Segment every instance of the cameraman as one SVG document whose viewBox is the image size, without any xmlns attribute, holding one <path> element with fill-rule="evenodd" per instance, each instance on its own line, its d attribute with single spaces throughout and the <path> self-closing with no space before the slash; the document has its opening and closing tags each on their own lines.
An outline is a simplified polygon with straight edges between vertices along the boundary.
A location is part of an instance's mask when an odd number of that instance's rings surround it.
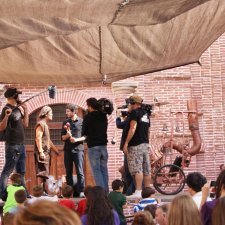
<svg viewBox="0 0 225 225">
<path fill-rule="evenodd" d="M 106 113 L 101 112 L 101 106 L 96 98 L 90 98 L 86 100 L 88 113 L 84 118 L 83 123 L 82 132 L 82 136 L 86 137 L 88 148 L 88 154 L 91 167 L 94 178 L 96 185 L 104 188 L 108 193 L 108 169 L 107 164 L 108 160 L 107 143 L 107 129 L 108 123 Z"/>
<path fill-rule="evenodd" d="M 19 98 L 19 94 L 22 94 L 22 92 L 13 87 L 9 87 L 4 94 L 5 98 L 7 99 L 7 103 L 4 107 L 1 114 L 0 119 L 0 129 L 5 139 L 5 164 L 1 174 L 0 183 L 0 198 L 5 198 L 4 194 L 6 189 L 8 177 L 12 173 L 15 168 L 16 172 L 22 175 L 22 184 L 25 188 L 24 174 L 25 176 L 26 155 L 24 143 L 24 127 L 28 127 L 29 119 L 28 112 L 26 104 L 21 104 Z"/>
<path fill-rule="evenodd" d="M 145 187 L 150 186 L 150 178 L 151 180 L 150 171 L 149 146 L 149 137 L 150 117 L 147 111 L 142 108 L 142 102 L 143 102 L 142 98 L 136 95 L 134 95 L 129 98 L 129 104 L 132 110 L 128 117 L 126 127 L 124 128 L 123 137 L 125 141 L 123 147 L 124 154 L 127 154 L 128 165 L 131 175 L 135 177 L 136 189 L 133 195 L 129 196 L 132 198 L 141 198 L 142 183 L 144 179 L 144 182 Z"/>
</svg>

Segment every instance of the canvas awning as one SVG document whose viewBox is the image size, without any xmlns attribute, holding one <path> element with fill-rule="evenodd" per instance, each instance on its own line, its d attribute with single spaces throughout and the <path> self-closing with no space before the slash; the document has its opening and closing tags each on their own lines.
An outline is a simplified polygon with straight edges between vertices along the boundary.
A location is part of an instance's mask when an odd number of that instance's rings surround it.
<svg viewBox="0 0 225 225">
<path fill-rule="evenodd" d="M 61 84 L 101 82 L 104 77 L 111 82 L 134 76 L 187 64 L 197 62 L 202 54 L 225 30 L 225 0 L 219 0 L 88 0 L 30 0 L 1 0 L 0 9 L 0 83 Z"/>
</svg>

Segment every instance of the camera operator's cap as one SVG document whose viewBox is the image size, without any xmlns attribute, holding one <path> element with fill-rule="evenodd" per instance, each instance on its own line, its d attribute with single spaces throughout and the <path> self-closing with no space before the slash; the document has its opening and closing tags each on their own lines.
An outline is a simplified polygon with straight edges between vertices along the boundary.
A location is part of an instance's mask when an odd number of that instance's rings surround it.
<svg viewBox="0 0 225 225">
<path fill-rule="evenodd" d="M 22 94 L 22 92 L 17 90 L 17 88 L 11 87 L 10 87 L 5 91 L 4 95 L 6 99 L 7 98 L 12 97 L 18 94 Z"/>
<path fill-rule="evenodd" d="M 139 103 L 140 105 L 143 101 L 143 100 L 140 96 L 136 95 L 131 96 L 129 98 L 130 102 Z"/>
</svg>

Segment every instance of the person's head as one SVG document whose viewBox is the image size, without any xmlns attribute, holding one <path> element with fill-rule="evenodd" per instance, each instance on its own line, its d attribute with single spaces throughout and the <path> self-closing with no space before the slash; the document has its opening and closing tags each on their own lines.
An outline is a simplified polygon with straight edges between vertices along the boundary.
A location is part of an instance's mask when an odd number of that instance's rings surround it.
<svg viewBox="0 0 225 225">
<path fill-rule="evenodd" d="M 154 221 L 152 215 L 151 216 L 150 212 L 146 211 L 140 211 L 136 213 L 134 217 L 134 221 L 133 219 L 132 225 L 154 225 Z"/>
<path fill-rule="evenodd" d="M 44 192 L 43 187 L 42 185 L 35 185 L 32 190 L 34 198 L 35 197 L 41 197 L 43 194 L 43 190 Z"/>
<path fill-rule="evenodd" d="M 213 208 L 212 219 L 212 225 L 224 225 L 225 223 L 225 216 L 224 212 L 225 206 L 225 197 L 221 197 L 223 198 L 219 198 L 216 204 L 214 210 Z"/>
<path fill-rule="evenodd" d="M 100 104 L 99 104 L 97 99 L 92 97 L 93 98 L 89 98 L 86 100 L 87 106 L 88 111 L 91 112 L 95 110 L 99 110 L 100 108 Z"/>
<path fill-rule="evenodd" d="M 168 204 L 164 204 L 160 206 L 156 209 L 155 218 L 156 222 L 160 225 L 166 225 L 167 223 L 167 215 L 169 207 L 169 205 Z"/>
<path fill-rule="evenodd" d="M 17 90 L 17 88 L 13 87 L 8 87 L 4 94 L 5 98 L 9 99 L 13 99 L 17 101 L 19 97 L 19 94 L 22 94 L 22 92 Z"/>
<path fill-rule="evenodd" d="M 21 210 L 20 213 L 16 214 L 13 225 L 32 225 L 36 224 L 41 225 L 81 225 L 81 222 L 79 216 L 71 210 L 56 203 L 54 202 L 41 200 L 39 201 L 31 204 Z"/>
<path fill-rule="evenodd" d="M 193 173 L 189 173 L 186 178 L 186 182 L 188 187 L 188 191 L 192 196 L 196 193 L 201 191 L 202 188 L 207 182 L 206 178 L 200 173 L 198 172 L 191 172 Z"/>
<path fill-rule="evenodd" d="M 122 193 L 124 185 L 124 183 L 119 179 L 117 179 L 112 182 L 112 187 L 113 191 L 121 191 Z"/>
<path fill-rule="evenodd" d="M 68 118 L 72 118 L 75 117 L 73 116 L 77 114 L 78 108 L 75 104 L 67 104 L 66 109 L 66 115 Z"/>
<path fill-rule="evenodd" d="M 144 198 L 148 198 L 152 197 L 155 193 L 155 190 L 153 188 L 149 187 L 144 187 L 141 193 L 143 199 Z"/>
<path fill-rule="evenodd" d="M 225 168 L 224 164 L 220 164 L 219 169 L 220 167 L 220 171 L 223 171 Z"/>
<path fill-rule="evenodd" d="M 134 110 L 135 109 L 140 108 L 143 101 L 143 100 L 140 96 L 136 95 L 133 95 L 129 97 L 128 101 L 130 106 L 130 110 Z"/>
<path fill-rule="evenodd" d="M 15 199 L 18 204 L 21 204 L 25 202 L 27 198 L 27 194 L 25 190 L 19 190 L 15 192 Z"/>
<path fill-rule="evenodd" d="M 156 215 L 157 205 L 155 204 L 149 204 L 151 205 L 147 205 L 144 209 L 144 211 L 146 211 L 150 212 L 154 220 Z"/>
<path fill-rule="evenodd" d="M 221 171 L 216 181 L 215 187 L 216 193 L 216 198 L 218 198 L 222 196 L 225 196 L 225 170 Z"/>
<path fill-rule="evenodd" d="M 98 186 L 93 186 L 89 191 L 87 195 L 87 205 L 86 212 L 88 216 L 88 224 L 103 224 L 107 222 L 108 225 L 113 225 L 114 223 L 114 219 L 112 211 L 112 207 L 108 198 L 107 193 L 102 187 Z"/>
<path fill-rule="evenodd" d="M 53 116 L 53 113 L 51 107 L 47 106 L 44 106 L 41 110 L 39 114 L 39 118 L 42 119 L 46 118 L 48 120 L 52 120 Z"/>
<path fill-rule="evenodd" d="M 87 197 L 88 194 L 90 190 L 91 190 L 93 186 L 89 185 L 87 185 L 86 187 L 85 185 L 84 192 L 85 197 Z"/>
<path fill-rule="evenodd" d="M 191 225 L 189 224 L 196 225 L 202 225 L 200 214 L 200 213 L 195 202 L 193 200 L 191 196 L 186 194 L 182 194 L 177 196 L 173 199 L 169 208 L 169 210 L 167 220 L 167 225 Z"/>
<path fill-rule="evenodd" d="M 64 198 L 71 198 L 73 195 L 73 188 L 69 185 L 65 185 L 62 189 L 62 194 Z"/>
<path fill-rule="evenodd" d="M 13 173 L 10 177 L 10 179 L 13 185 L 21 185 L 22 183 L 22 176 L 21 175 L 17 173 Z"/>
</svg>

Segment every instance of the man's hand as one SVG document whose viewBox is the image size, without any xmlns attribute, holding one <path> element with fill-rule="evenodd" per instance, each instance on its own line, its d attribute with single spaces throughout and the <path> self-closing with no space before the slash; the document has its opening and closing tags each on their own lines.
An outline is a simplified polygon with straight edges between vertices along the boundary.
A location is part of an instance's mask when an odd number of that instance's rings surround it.
<svg viewBox="0 0 225 225">
<path fill-rule="evenodd" d="M 43 151 L 39 152 L 39 155 L 40 159 L 45 160 L 46 158 L 46 157 Z"/>
<path fill-rule="evenodd" d="M 76 141 L 77 140 L 73 137 L 70 137 L 70 141 L 71 143 L 75 143 Z"/>
<path fill-rule="evenodd" d="M 5 112 L 5 117 L 9 118 L 8 117 L 12 114 L 12 109 L 6 109 Z"/>
<path fill-rule="evenodd" d="M 128 152 L 128 143 L 125 142 L 124 147 L 123 145 L 123 150 L 124 154 L 127 154 Z"/>
</svg>

